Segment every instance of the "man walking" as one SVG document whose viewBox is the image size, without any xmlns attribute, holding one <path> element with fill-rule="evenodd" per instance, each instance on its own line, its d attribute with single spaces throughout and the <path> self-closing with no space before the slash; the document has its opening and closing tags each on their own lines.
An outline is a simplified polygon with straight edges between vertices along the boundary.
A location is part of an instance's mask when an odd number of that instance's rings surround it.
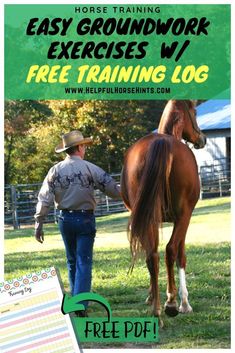
<svg viewBox="0 0 235 353">
<path fill-rule="evenodd" d="M 35 218 L 35 237 L 38 242 L 43 243 L 44 239 L 43 226 L 43 222 L 49 211 L 50 206 L 54 201 L 56 206 L 60 211 L 58 224 L 65 246 L 71 294 L 75 295 L 82 292 L 89 292 L 91 288 L 93 247 L 96 231 L 94 211 L 96 204 L 94 196 L 94 188 L 97 188 L 110 197 L 116 199 L 120 199 L 120 189 L 116 182 L 102 169 L 84 159 L 86 146 L 92 144 L 92 138 L 84 138 L 80 131 L 76 130 L 62 135 L 62 143 L 55 148 L 56 153 L 66 152 L 67 156 L 63 161 L 58 163 L 51 168 L 48 173 L 39 192 Z M 86 316 L 86 311 L 77 313 L 80 316 Z M 84 302 L 86 309 L 89 303 Z"/>
</svg>

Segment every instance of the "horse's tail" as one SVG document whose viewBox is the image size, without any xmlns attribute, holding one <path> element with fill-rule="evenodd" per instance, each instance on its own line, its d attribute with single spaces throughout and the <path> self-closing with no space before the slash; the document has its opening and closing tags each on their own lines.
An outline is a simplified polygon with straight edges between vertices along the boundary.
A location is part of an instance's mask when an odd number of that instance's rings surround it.
<svg viewBox="0 0 235 353">
<path fill-rule="evenodd" d="M 130 223 L 129 233 L 132 256 L 134 261 L 140 249 L 145 250 L 147 255 L 156 250 L 158 250 L 153 248 L 158 246 L 159 234 L 159 229 L 167 213 L 172 213 L 170 188 L 169 185 L 169 178 L 171 170 L 173 157 L 172 156 L 172 150 L 171 141 L 163 137 L 153 141 L 147 153 L 146 160 L 138 189 L 132 211 Z"/>
</svg>

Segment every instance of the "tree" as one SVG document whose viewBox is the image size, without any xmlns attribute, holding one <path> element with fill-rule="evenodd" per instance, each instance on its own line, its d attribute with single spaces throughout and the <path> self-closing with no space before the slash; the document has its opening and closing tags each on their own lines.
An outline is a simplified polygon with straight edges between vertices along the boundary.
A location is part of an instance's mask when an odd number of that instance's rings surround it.
<svg viewBox="0 0 235 353">
<path fill-rule="evenodd" d="M 19 151 L 22 151 L 22 146 L 27 146 L 29 149 L 28 153 L 32 155 L 33 151 L 32 137 L 33 138 L 30 134 L 30 130 L 33 125 L 38 125 L 51 115 L 51 111 L 46 104 L 41 102 L 35 101 L 18 101 L 8 100 L 5 104 L 5 183 L 7 184 L 13 181 L 16 167 L 17 159 L 20 155 Z M 25 142 L 28 140 L 30 141 L 29 145 Z M 21 173 L 23 170 L 21 168 Z"/>
</svg>

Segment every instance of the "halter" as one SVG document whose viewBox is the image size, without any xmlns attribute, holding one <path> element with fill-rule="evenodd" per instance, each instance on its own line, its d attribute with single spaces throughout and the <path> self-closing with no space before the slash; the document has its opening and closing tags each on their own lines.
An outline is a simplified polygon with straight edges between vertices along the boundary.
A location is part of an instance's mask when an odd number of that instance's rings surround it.
<svg viewBox="0 0 235 353">
<path fill-rule="evenodd" d="M 191 113 L 187 105 L 183 99 L 183 102 L 186 108 L 187 113 L 191 122 L 193 129 L 198 135 L 201 135 L 201 131 L 196 127 L 195 126 Z"/>
</svg>

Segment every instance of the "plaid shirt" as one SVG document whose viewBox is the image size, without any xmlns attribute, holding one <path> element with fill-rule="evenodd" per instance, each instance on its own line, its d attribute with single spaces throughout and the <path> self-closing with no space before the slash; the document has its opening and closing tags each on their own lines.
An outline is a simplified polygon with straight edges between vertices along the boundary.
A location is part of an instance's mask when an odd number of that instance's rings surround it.
<svg viewBox="0 0 235 353">
<path fill-rule="evenodd" d="M 61 162 L 51 168 L 48 173 L 39 192 L 38 201 L 36 208 L 35 218 L 38 223 L 42 223 L 44 219 L 47 215 L 52 204 L 54 202 L 57 208 L 61 210 L 94 210 L 96 206 L 96 202 L 94 196 L 94 189 L 97 188 L 103 192 L 108 196 L 115 199 L 121 199 L 119 185 L 115 182 L 113 178 L 102 169 L 95 165 L 87 161 L 82 159 L 78 156 L 68 156 Z"/>
</svg>

